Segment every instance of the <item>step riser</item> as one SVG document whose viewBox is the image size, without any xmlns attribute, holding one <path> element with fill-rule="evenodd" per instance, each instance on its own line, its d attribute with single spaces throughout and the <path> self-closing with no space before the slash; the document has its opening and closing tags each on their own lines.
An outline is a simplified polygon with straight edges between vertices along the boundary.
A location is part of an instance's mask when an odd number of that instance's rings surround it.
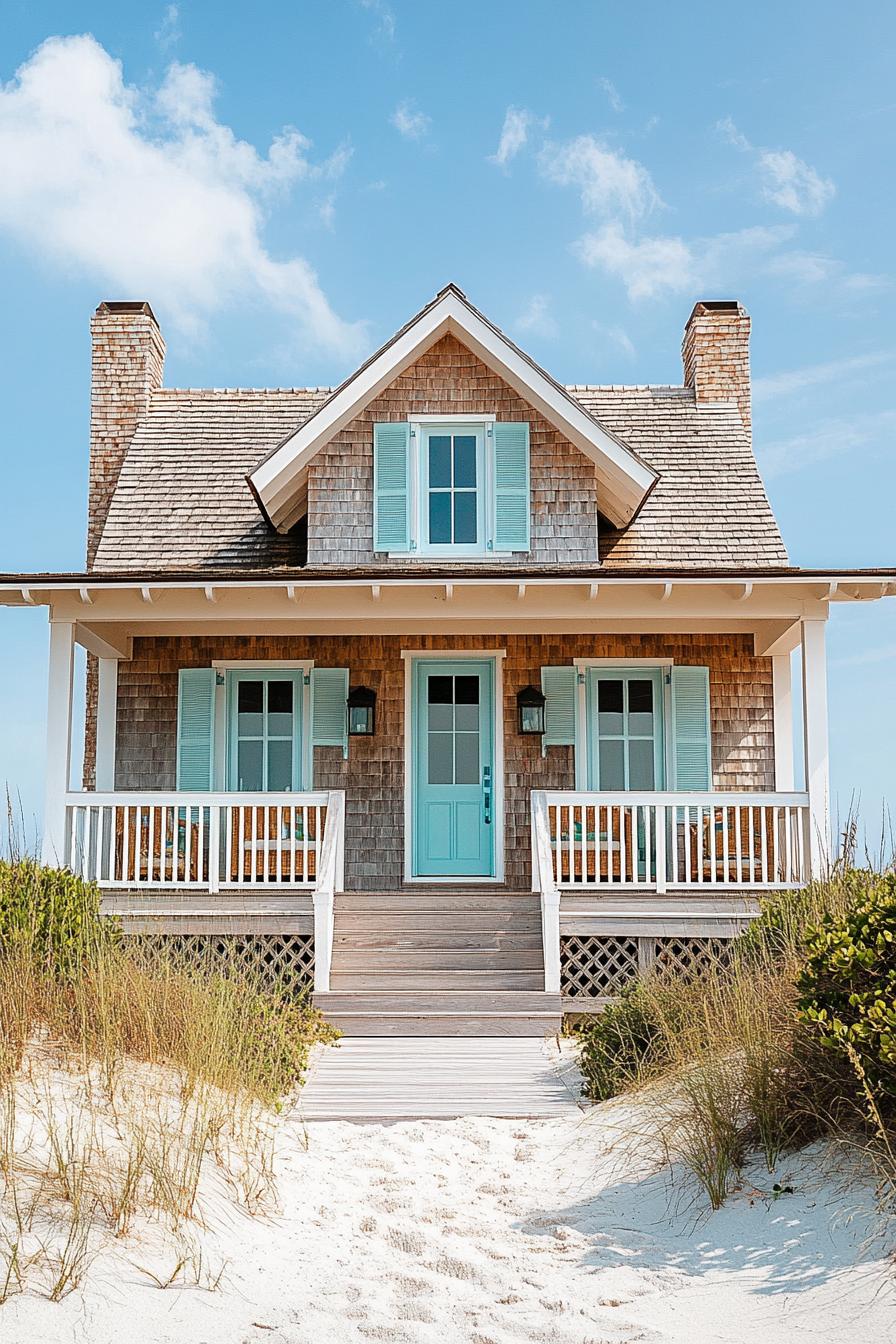
<svg viewBox="0 0 896 1344">
<path fill-rule="evenodd" d="M 535 912 L 541 909 L 539 899 L 478 896 L 450 898 L 439 896 L 404 896 L 400 895 L 389 897 L 363 898 L 336 895 L 334 908 L 339 912 L 374 912 L 386 910 L 399 911 L 442 911 L 485 910 L 510 913 L 522 911 Z"/>
<path fill-rule="evenodd" d="M 338 936 L 349 937 L 371 934 L 408 932 L 414 934 L 428 932 L 443 934 L 482 934 L 487 936 L 505 933 L 541 934 L 541 919 L 529 916 L 497 920 L 487 914 L 470 912 L 456 915 L 433 915 L 429 917 L 411 914 L 389 912 L 376 915 L 355 915 L 335 914 L 334 931 Z"/>
<path fill-rule="evenodd" d="M 314 1005 L 328 1015 L 339 1013 L 424 1016 L 439 1013 L 506 1016 L 522 1012 L 528 1015 L 561 1014 L 561 996 L 545 994 L 542 983 L 536 991 L 485 992 L 465 991 L 445 991 L 435 994 L 422 991 L 400 992 L 368 992 L 334 991 L 313 995 Z"/>
<path fill-rule="evenodd" d="M 335 991 L 351 992 L 446 991 L 466 990 L 483 992 L 524 990 L 534 992 L 544 986 L 543 974 L 530 971 L 509 971 L 473 972 L 460 970 L 415 972 L 403 970 L 399 971 L 335 973 L 331 974 L 331 988 Z"/>
<path fill-rule="evenodd" d="M 337 928 L 334 938 L 334 950 L 403 950 L 444 949 L 454 951 L 466 949 L 476 952 L 485 951 L 530 950 L 543 948 L 541 934 L 496 933 L 492 936 L 481 934 L 440 933 L 428 930 L 417 933 L 403 932 L 398 933 L 385 929 L 380 933 L 361 936 L 342 936 Z"/>
<path fill-rule="evenodd" d="M 383 949 L 379 950 L 334 950 L 330 974 L 389 971 L 401 972 L 446 971 L 477 972 L 505 970 L 543 972 L 543 963 L 540 950 L 481 951 L 436 949 Z"/>
</svg>

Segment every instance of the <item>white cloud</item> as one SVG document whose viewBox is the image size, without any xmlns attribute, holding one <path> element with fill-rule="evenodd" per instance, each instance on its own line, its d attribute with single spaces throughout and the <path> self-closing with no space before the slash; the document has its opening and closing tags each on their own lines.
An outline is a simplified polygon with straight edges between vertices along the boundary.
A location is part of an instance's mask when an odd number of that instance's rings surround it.
<svg viewBox="0 0 896 1344">
<path fill-rule="evenodd" d="M 48 39 L 0 90 L 0 227 L 24 246 L 123 295 L 150 299 L 184 328 L 198 328 L 210 314 L 236 302 L 258 301 L 294 321 L 307 339 L 343 353 L 355 352 L 362 332 L 335 315 L 309 263 L 300 256 L 276 260 L 262 244 L 263 200 L 298 183 L 336 176 L 345 164 L 344 151 L 319 166 L 310 162 L 308 141 L 294 128 L 282 131 L 264 156 L 215 118 L 213 77 L 191 65 L 172 64 L 158 91 L 125 84 L 121 66 L 90 36 Z"/>
<path fill-rule="evenodd" d="M 548 121 L 537 118 L 530 112 L 524 109 L 509 106 L 506 112 L 497 150 L 494 155 L 489 156 L 489 161 L 504 168 L 517 155 L 527 142 L 532 127 L 546 127 Z"/>
<path fill-rule="evenodd" d="M 180 39 L 179 8 L 177 4 L 168 4 L 164 11 L 159 27 L 154 34 L 154 39 L 162 50 L 167 50 L 178 43 Z"/>
<path fill-rule="evenodd" d="M 542 294 L 536 294 L 531 298 L 514 325 L 516 330 L 546 339 L 554 339 L 558 334 L 559 329 L 557 323 L 550 312 L 550 301 L 548 297 Z"/>
<path fill-rule="evenodd" d="M 539 167 L 543 176 L 559 185 L 575 187 L 580 193 L 583 208 L 587 213 L 611 219 L 620 214 L 632 221 L 641 219 L 662 203 L 648 170 L 640 163 L 613 149 L 593 135 L 585 134 L 564 143 L 546 145 L 539 155 Z"/>
<path fill-rule="evenodd" d="M 612 111 L 619 114 L 625 110 L 625 105 L 620 96 L 617 89 L 610 79 L 606 77 L 601 77 L 598 82 L 600 87 L 606 95 L 609 104 Z"/>
<path fill-rule="evenodd" d="M 397 106 L 390 119 L 391 123 L 403 137 L 414 140 L 420 140 L 427 135 L 431 124 L 431 120 L 428 115 L 416 109 L 410 100 L 404 100 Z"/>
<path fill-rule="evenodd" d="M 621 280 L 631 300 L 648 299 L 663 293 L 684 293 L 731 284 L 762 263 L 764 257 L 790 236 L 790 226 L 766 228 L 757 227 L 690 241 L 676 236 L 658 236 L 629 239 L 618 222 L 610 222 L 596 232 L 585 234 L 572 248 L 586 266 L 602 269 Z"/>
<path fill-rule="evenodd" d="M 791 150 L 756 148 L 740 131 L 731 118 L 727 117 L 717 124 L 717 129 L 736 149 L 753 156 L 759 178 L 760 192 L 767 201 L 797 216 L 813 217 L 820 214 L 837 192 L 833 181 L 822 177 L 813 167 L 802 160 Z"/>
<path fill-rule="evenodd" d="M 375 36 L 386 43 L 393 43 L 395 38 L 396 24 L 395 14 L 390 5 L 383 0 L 360 0 L 361 7 L 371 12 L 376 19 Z"/>
<path fill-rule="evenodd" d="M 862 452 L 885 440 L 888 446 L 896 429 L 896 410 L 827 419 L 804 433 L 758 446 L 761 466 L 765 476 L 769 479 L 792 473 L 836 457 Z"/>
<path fill-rule="evenodd" d="M 785 372 L 754 378 L 752 385 L 753 396 L 755 401 L 767 401 L 796 394 L 809 388 L 843 380 L 894 361 L 896 357 L 896 351 L 879 351 L 824 362 Z"/>
</svg>

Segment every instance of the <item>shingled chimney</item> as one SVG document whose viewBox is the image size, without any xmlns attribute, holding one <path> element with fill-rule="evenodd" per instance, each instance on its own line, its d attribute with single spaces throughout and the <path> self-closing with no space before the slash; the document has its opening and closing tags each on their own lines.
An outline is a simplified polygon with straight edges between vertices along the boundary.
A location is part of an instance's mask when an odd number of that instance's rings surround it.
<svg viewBox="0 0 896 1344">
<path fill-rule="evenodd" d="M 147 302 L 102 302 L 91 320 L 92 360 L 87 559 L 88 568 L 93 565 L 112 496 L 128 446 L 140 419 L 148 409 L 150 397 L 162 384 L 165 344 L 155 317 Z"/>
<path fill-rule="evenodd" d="M 686 324 L 682 346 L 685 385 L 694 389 L 698 404 L 736 399 L 743 425 L 749 434 L 751 430 L 751 403 L 749 357 L 750 318 L 744 307 L 735 300 L 698 301 Z"/>
</svg>

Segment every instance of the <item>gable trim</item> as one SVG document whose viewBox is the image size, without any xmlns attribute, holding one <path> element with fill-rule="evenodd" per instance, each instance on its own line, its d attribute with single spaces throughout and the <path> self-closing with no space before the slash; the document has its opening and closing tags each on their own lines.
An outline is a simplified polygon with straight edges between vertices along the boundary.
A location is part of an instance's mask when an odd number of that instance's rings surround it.
<svg viewBox="0 0 896 1344">
<path fill-rule="evenodd" d="M 443 291 L 337 389 L 307 421 L 281 443 L 246 477 L 262 512 L 279 532 L 287 532 L 306 511 L 308 466 L 320 450 L 390 384 L 446 334 L 454 335 L 595 463 L 598 484 L 598 507 L 614 527 L 627 527 L 659 478 L 656 472 L 581 406 L 572 395 L 518 348 L 452 285 Z"/>
</svg>

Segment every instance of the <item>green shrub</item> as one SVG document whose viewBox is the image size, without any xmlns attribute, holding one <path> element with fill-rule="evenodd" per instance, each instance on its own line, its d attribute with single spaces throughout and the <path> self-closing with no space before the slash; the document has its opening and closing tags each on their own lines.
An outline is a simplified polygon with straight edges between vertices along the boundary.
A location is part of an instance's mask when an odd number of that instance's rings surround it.
<svg viewBox="0 0 896 1344">
<path fill-rule="evenodd" d="M 646 990 L 642 981 L 635 981 L 613 1002 L 580 1029 L 580 1067 L 585 1079 L 585 1094 L 594 1101 L 606 1100 L 637 1084 L 647 1072 L 661 1067 L 668 1059 L 665 1034 L 655 1000 Z"/>
<path fill-rule="evenodd" d="M 878 1103 L 892 1110 L 896 1105 L 896 876 L 888 874 L 868 883 L 861 897 L 842 914 L 828 916 L 807 936 L 805 965 L 798 980 L 799 1004 L 803 1021 L 813 1024 L 824 1044 L 850 1060 Z"/>
<path fill-rule="evenodd" d="M 0 950 L 7 951 L 14 945 L 27 949 L 30 956 L 58 974 L 71 973 L 97 948 L 115 941 L 119 935 L 116 921 L 100 916 L 100 893 L 96 885 L 86 883 L 66 870 L 43 867 L 31 858 L 11 862 L 0 860 Z"/>
</svg>

